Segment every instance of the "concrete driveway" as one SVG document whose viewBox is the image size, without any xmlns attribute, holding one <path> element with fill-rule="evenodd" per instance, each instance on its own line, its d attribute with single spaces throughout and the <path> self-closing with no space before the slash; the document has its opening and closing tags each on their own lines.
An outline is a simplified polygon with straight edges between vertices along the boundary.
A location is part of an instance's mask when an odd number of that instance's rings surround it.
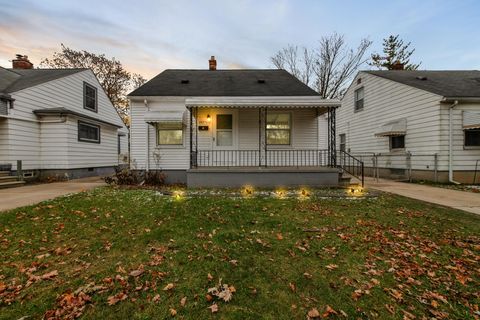
<svg viewBox="0 0 480 320">
<path fill-rule="evenodd" d="M 470 192 L 453 190 L 439 187 L 435 187 L 411 183 L 398 182 L 389 180 L 381 179 L 377 182 L 374 178 L 365 178 L 365 183 L 366 187 L 407 197 L 428 202 L 469 212 L 480 214 L 480 194 Z"/>
<path fill-rule="evenodd" d="M 43 201 L 55 198 L 66 194 L 75 193 L 96 188 L 100 186 L 104 186 L 105 182 L 99 177 L 91 177 L 87 178 L 77 179 L 64 182 L 59 182 L 42 184 L 3 189 L 0 190 L 0 211 L 13 209 L 19 207 L 31 205 Z"/>
</svg>

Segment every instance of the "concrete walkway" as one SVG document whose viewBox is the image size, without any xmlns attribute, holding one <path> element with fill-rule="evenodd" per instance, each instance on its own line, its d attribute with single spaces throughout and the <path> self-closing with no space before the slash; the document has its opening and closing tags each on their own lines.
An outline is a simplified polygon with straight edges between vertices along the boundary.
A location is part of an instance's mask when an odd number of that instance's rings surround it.
<svg viewBox="0 0 480 320">
<path fill-rule="evenodd" d="M 20 187 L 4 189 L 0 189 L 0 211 L 12 209 L 19 207 L 35 204 L 39 202 L 55 198 L 66 194 L 75 193 L 105 185 L 104 181 L 99 177 L 91 177 L 87 178 L 77 179 L 65 182 L 47 183 L 46 184 L 30 185 Z"/>
<path fill-rule="evenodd" d="M 460 191 L 443 188 L 411 183 L 397 182 L 389 180 L 381 179 L 377 182 L 374 178 L 365 178 L 365 183 L 366 187 L 407 197 L 432 203 L 444 206 L 471 212 L 476 214 L 480 214 L 480 195 L 472 192 Z"/>
</svg>

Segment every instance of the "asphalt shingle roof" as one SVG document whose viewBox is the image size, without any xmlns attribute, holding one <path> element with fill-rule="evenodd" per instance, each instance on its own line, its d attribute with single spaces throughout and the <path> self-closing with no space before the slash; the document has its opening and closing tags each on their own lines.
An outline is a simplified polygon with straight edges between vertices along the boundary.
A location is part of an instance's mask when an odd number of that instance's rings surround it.
<svg viewBox="0 0 480 320">
<path fill-rule="evenodd" d="M 380 71 L 364 71 L 364 72 L 394 81 L 420 89 L 437 94 L 442 96 L 452 98 L 459 97 L 469 98 L 480 97 L 480 71 L 476 70 L 443 71 L 399 70 L 382 70 Z"/>
<path fill-rule="evenodd" d="M 285 70 L 268 69 L 262 70 L 189 70 L 169 69 L 164 71 L 128 95 L 131 96 L 318 96 L 318 93 L 304 84 Z"/>
<path fill-rule="evenodd" d="M 60 78 L 83 71 L 88 69 L 8 69 L 0 67 L 0 93 L 11 93 Z"/>
</svg>

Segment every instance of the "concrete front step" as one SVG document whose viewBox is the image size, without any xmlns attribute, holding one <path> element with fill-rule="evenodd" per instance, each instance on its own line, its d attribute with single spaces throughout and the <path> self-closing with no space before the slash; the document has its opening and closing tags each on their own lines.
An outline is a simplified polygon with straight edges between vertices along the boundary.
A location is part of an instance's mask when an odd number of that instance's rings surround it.
<svg viewBox="0 0 480 320">
<path fill-rule="evenodd" d="M 25 183 L 25 181 L 12 181 L 8 182 L 0 182 L 0 189 L 10 188 L 15 187 L 23 186 Z"/>
<path fill-rule="evenodd" d="M 10 171 L 0 171 L 0 177 L 5 176 L 9 176 L 10 175 Z"/>
<path fill-rule="evenodd" d="M 17 177 L 15 176 L 0 176 L 0 183 L 15 181 L 17 181 Z"/>
</svg>

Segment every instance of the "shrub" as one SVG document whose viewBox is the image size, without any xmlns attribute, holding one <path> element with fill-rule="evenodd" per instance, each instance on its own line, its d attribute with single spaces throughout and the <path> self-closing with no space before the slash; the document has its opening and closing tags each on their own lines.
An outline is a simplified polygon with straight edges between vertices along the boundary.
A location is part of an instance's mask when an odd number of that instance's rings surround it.
<svg viewBox="0 0 480 320">
<path fill-rule="evenodd" d="M 165 174 L 160 171 L 149 171 L 149 172 L 134 170 L 127 168 L 115 167 L 115 173 L 111 176 L 104 177 L 105 182 L 110 185 L 138 185 L 142 183 L 149 186 L 157 186 L 164 185 L 165 181 Z"/>
</svg>

